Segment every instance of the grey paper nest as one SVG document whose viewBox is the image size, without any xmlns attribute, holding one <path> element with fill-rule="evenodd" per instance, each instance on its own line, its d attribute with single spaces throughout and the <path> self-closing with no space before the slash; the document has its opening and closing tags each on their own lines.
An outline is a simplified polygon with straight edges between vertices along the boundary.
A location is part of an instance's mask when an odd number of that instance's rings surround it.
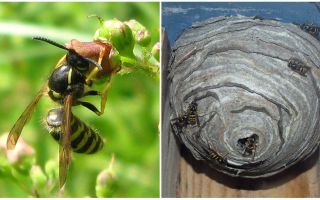
<svg viewBox="0 0 320 200">
<path fill-rule="evenodd" d="M 271 176 L 308 157 L 317 149 L 320 139 L 319 118 L 320 120 L 319 89 L 320 45 L 316 38 L 300 29 L 297 25 L 284 23 L 273 20 L 264 20 L 238 16 L 236 17 L 220 17 L 196 24 L 184 31 L 176 42 L 171 55 L 168 80 L 170 87 L 171 130 L 190 151 L 197 160 L 203 160 L 211 166 L 229 175 L 253 178 Z M 305 74 L 293 70 L 289 67 L 289 63 L 292 59 L 297 61 L 308 70 Z"/>
</svg>

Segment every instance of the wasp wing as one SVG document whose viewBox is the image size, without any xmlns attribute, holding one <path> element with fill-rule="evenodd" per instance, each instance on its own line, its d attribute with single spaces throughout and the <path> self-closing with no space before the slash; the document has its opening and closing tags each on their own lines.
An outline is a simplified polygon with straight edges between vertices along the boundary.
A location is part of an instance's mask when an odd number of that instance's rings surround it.
<svg viewBox="0 0 320 200">
<path fill-rule="evenodd" d="M 59 158 L 59 173 L 60 187 L 61 189 L 64 185 L 66 181 L 67 175 L 68 170 L 71 159 L 71 125 L 72 115 L 71 108 L 73 103 L 73 99 L 72 95 L 69 95 L 65 97 L 64 106 L 64 112 L 62 128 L 62 137 L 60 137 Z"/>
<path fill-rule="evenodd" d="M 45 92 L 47 88 L 47 83 L 48 85 L 47 81 L 45 84 L 40 90 L 32 101 L 27 107 L 16 122 L 13 127 L 10 131 L 7 140 L 7 149 L 14 149 L 18 140 L 19 136 L 20 137 L 22 130 L 25 125 L 30 119 L 34 111 L 36 106 L 41 98 Z"/>
</svg>

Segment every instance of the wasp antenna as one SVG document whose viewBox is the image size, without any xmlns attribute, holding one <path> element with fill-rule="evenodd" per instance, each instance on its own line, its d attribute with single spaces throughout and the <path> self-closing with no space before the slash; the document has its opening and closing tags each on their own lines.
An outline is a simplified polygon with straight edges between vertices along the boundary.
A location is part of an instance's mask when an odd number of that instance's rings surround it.
<svg viewBox="0 0 320 200">
<path fill-rule="evenodd" d="M 104 19 L 101 17 L 95 14 L 91 14 L 93 15 L 88 15 L 87 18 L 89 18 L 96 17 L 99 21 L 101 25 L 103 25 Z"/>
<path fill-rule="evenodd" d="M 100 71 L 104 70 L 103 69 L 101 65 L 95 61 L 89 58 L 83 58 L 86 60 L 96 66 L 97 66 Z"/>
<path fill-rule="evenodd" d="M 45 42 L 50 44 L 59 48 L 64 49 L 68 51 L 69 51 L 69 49 L 62 45 L 54 41 L 44 37 L 38 36 L 32 38 L 33 40 L 37 40 Z"/>
</svg>

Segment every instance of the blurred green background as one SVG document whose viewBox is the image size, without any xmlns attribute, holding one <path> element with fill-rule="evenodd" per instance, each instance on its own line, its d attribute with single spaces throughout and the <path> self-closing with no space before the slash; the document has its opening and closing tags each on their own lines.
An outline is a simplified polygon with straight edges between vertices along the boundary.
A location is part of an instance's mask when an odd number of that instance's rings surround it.
<svg viewBox="0 0 320 200">
<path fill-rule="evenodd" d="M 99 25 L 98 20 L 86 17 L 91 14 L 96 14 L 105 19 L 116 18 L 123 21 L 131 19 L 135 19 L 142 23 L 152 34 L 152 41 L 150 47 L 159 40 L 159 3 L 124 3 L 49 3 L 45 2 L 39 3 L 0 3 L 0 10 L 0 108 L 0 134 L 7 134 L 22 112 L 39 90 L 60 58 L 67 52 L 43 43 L 31 40 L 31 36 L 45 36 L 63 44 L 74 38 L 84 41 L 90 41 Z M 135 72 L 128 74 L 116 76 L 109 92 L 105 113 L 100 117 L 83 107 L 74 107 L 72 112 L 89 125 L 95 128 L 106 141 L 105 147 L 98 154 L 88 155 L 74 154 L 63 196 L 68 197 L 95 197 L 95 187 L 97 175 L 108 166 L 112 153 L 116 156 L 114 169 L 117 175 L 117 188 L 112 197 L 159 197 L 159 135 L 158 131 L 159 119 L 159 81 L 152 78 L 141 72 Z M 56 106 L 49 98 L 45 97 L 40 102 L 31 120 L 25 127 L 21 137 L 27 141 L 36 151 L 36 162 L 43 169 L 46 161 L 58 159 L 58 145 L 51 137 L 43 126 L 43 119 L 49 109 Z M 28 197 L 29 195 L 16 184 L 0 173 L 0 197 Z M 99 97 L 90 97 L 89 101 L 99 106 Z"/>
</svg>

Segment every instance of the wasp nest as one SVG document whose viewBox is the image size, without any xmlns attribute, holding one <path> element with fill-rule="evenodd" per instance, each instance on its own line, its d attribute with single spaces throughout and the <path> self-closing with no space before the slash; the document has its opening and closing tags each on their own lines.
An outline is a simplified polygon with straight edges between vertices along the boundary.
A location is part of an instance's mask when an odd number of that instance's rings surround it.
<svg viewBox="0 0 320 200">
<path fill-rule="evenodd" d="M 233 176 L 250 177 L 266 177 L 277 173 L 311 155 L 317 148 L 320 140 L 319 127 L 320 112 L 319 108 L 320 46 L 318 40 L 295 24 L 286 24 L 278 21 L 238 16 L 236 17 L 220 17 L 196 24 L 184 31 L 175 44 L 169 64 L 170 105 L 171 111 L 170 119 L 172 131 L 190 151 L 197 160 L 203 160 L 216 169 Z"/>
</svg>

